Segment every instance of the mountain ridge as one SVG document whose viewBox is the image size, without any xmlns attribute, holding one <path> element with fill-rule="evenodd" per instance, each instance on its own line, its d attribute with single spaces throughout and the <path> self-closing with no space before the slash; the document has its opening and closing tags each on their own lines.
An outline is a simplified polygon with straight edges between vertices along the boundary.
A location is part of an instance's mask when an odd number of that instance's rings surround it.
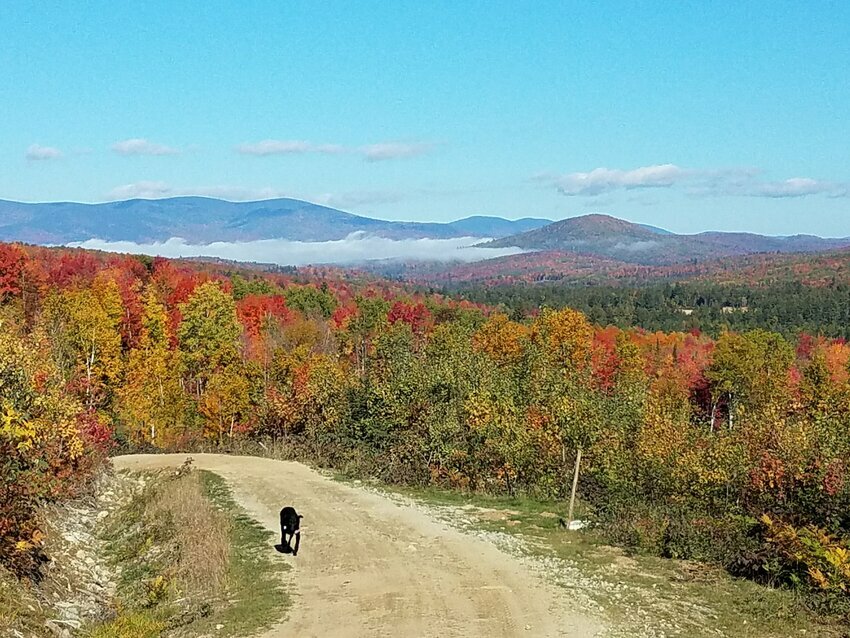
<svg viewBox="0 0 850 638">
<path fill-rule="evenodd" d="M 467 236 L 483 238 L 501 237 L 547 225 L 552 220 L 525 218 L 514 221 L 498 217 L 474 216 L 446 223 L 390 221 L 366 217 L 318 204 L 291 198 L 238 202 L 205 197 L 186 196 L 160 199 L 136 199 L 99 203 L 54 202 L 30 203 L 0 200 L 0 240 L 63 244 L 93 239 L 142 243 L 161 242 L 174 237 L 181 237 L 193 243 L 248 241 L 263 239 L 286 239 L 295 241 L 318 242 L 343 239 L 352 233 L 365 232 L 393 239 L 452 238 Z"/>
<path fill-rule="evenodd" d="M 765 252 L 821 252 L 850 246 L 850 238 L 822 238 L 811 235 L 767 236 L 754 233 L 710 231 L 693 234 L 677 234 L 654 226 L 639 224 L 597 212 L 556 221 L 529 217 L 514 220 L 478 214 L 450 222 L 413 222 L 376 219 L 297 199 L 287 198 L 240 202 L 205 197 L 187 196 L 161 199 L 135 199 L 91 204 L 70 202 L 29 203 L 0 200 L 0 241 L 20 241 L 39 244 L 70 244 L 96 240 L 142 244 L 161 243 L 173 238 L 183 238 L 188 244 L 201 245 L 274 239 L 317 243 L 342 240 L 357 233 L 395 240 L 478 238 L 478 247 L 497 248 L 516 247 L 525 251 L 553 251 L 611 259 L 627 264 L 666 265 Z"/>
<path fill-rule="evenodd" d="M 710 231 L 694 234 L 678 234 L 616 218 L 608 215 L 595 213 L 557 221 L 544 227 L 482 243 L 478 246 L 492 248 L 516 247 L 529 251 L 557 251 L 584 254 L 614 259 L 628 263 L 647 265 L 661 265 L 764 252 L 818 252 L 850 246 L 850 238 L 822 238 L 810 235 L 768 236 L 753 233 Z"/>
</svg>

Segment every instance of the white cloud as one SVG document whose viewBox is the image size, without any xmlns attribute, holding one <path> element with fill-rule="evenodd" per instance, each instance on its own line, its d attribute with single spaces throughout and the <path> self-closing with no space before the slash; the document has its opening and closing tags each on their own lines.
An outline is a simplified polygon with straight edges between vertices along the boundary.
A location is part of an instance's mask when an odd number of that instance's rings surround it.
<svg viewBox="0 0 850 638">
<path fill-rule="evenodd" d="M 46 146 L 42 146 L 38 144 L 33 144 L 28 147 L 25 156 L 27 160 L 38 161 L 57 159 L 61 158 L 63 154 L 60 150 L 54 147 Z"/>
<path fill-rule="evenodd" d="M 315 203 L 337 208 L 355 208 L 359 206 L 374 204 L 383 204 L 399 202 L 404 199 L 405 195 L 399 191 L 353 191 L 335 194 L 331 193 L 318 194 L 309 198 L 309 200 Z"/>
<path fill-rule="evenodd" d="M 256 189 L 225 185 L 204 186 L 188 188 L 178 188 L 161 181 L 140 181 L 115 187 L 106 196 L 106 200 L 121 200 L 138 198 L 143 199 L 156 199 L 173 197 L 190 196 L 212 197 L 237 201 L 250 201 L 293 196 L 286 192 L 266 187 Z"/>
<path fill-rule="evenodd" d="M 315 146 L 306 141 L 292 140 L 278 140 L 268 139 L 255 143 L 247 143 L 241 144 L 236 147 L 236 151 L 241 154 L 248 155 L 262 156 L 286 154 L 300 154 L 314 151 Z"/>
<path fill-rule="evenodd" d="M 326 154 L 343 154 L 348 153 L 351 151 L 343 145 L 335 144 L 317 144 L 319 145 L 314 145 L 312 149 L 314 152 Z"/>
<path fill-rule="evenodd" d="M 150 155 L 155 156 L 176 155 L 182 153 L 179 149 L 165 145 L 148 141 L 142 138 L 133 138 L 120 141 L 112 145 L 112 150 L 117 153 L 123 155 Z"/>
<path fill-rule="evenodd" d="M 803 177 L 798 177 L 777 181 L 763 180 L 761 170 L 753 168 L 703 169 L 684 168 L 671 164 L 660 164 L 628 170 L 599 168 L 586 172 L 577 172 L 559 176 L 548 174 L 537 175 L 532 179 L 552 185 L 562 194 L 570 196 L 595 197 L 620 191 L 654 188 L 670 188 L 683 185 L 687 194 L 703 197 L 730 196 L 742 196 L 776 198 L 790 198 L 817 195 L 825 195 L 831 197 L 849 197 L 850 191 L 849 185 Z"/>
<path fill-rule="evenodd" d="M 729 193 L 760 197 L 777 198 L 794 198 L 820 194 L 824 194 L 834 197 L 845 197 L 849 195 L 847 186 L 810 178 L 801 178 L 797 177 L 781 181 L 761 182 L 746 186 L 738 192 Z"/>
<path fill-rule="evenodd" d="M 646 188 L 669 187 L 678 181 L 688 176 L 688 171 L 673 164 L 665 164 L 642 167 L 631 170 L 596 168 L 589 172 L 578 172 L 565 175 L 555 179 L 555 186 L 562 194 L 570 196 L 593 196 L 613 191 Z"/>
<path fill-rule="evenodd" d="M 413 143 L 391 142 L 384 142 L 355 147 L 350 147 L 338 144 L 316 144 L 303 140 L 285 140 L 268 139 L 257 142 L 240 144 L 235 147 L 236 152 L 243 155 L 264 156 L 314 153 L 318 154 L 337 155 L 345 154 L 358 155 L 371 162 L 414 157 L 430 152 L 433 148 L 434 144 L 421 142 Z"/>
<path fill-rule="evenodd" d="M 165 182 L 149 181 L 142 181 L 134 183 L 128 184 L 115 187 L 108 193 L 107 198 L 111 200 L 122 200 L 139 198 L 146 199 L 155 199 L 173 196 L 173 191 Z"/>
<path fill-rule="evenodd" d="M 386 142 L 368 145 L 361 147 L 360 151 L 369 162 L 416 157 L 430 152 L 433 148 L 433 144 L 427 143 L 415 143 Z"/>
<path fill-rule="evenodd" d="M 472 245 L 481 242 L 482 238 L 424 239 L 393 240 L 356 231 L 342 240 L 319 242 L 307 242 L 273 239 L 242 242 L 216 242 L 206 245 L 193 245 L 180 238 L 173 238 L 161 243 L 139 244 L 132 242 L 112 242 L 95 239 L 72 244 L 79 247 L 114 252 L 143 254 L 175 258 L 180 257 L 216 257 L 225 259 L 284 265 L 331 264 L 353 264 L 376 260 L 394 259 L 440 261 L 461 261 L 468 262 L 521 253 L 521 248 L 477 248 Z"/>
</svg>

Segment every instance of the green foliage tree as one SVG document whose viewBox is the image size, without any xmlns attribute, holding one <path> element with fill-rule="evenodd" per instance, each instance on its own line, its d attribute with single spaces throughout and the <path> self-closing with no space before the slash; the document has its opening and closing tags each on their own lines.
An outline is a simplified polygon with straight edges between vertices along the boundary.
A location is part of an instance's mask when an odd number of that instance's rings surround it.
<svg viewBox="0 0 850 638">
<path fill-rule="evenodd" d="M 188 382 L 194 389 L 195 396 L 200 399 L 210 378 L 220 369 L 229 367 L 239 362 L 239 341 L 241 330 L 233 298 L 222 290 L 218 283 L 208 282 L 198 287 L 186 303 L 180 307 L 183 318 L 178 331 L 179 350 Z"/>
<path fill-rule="evenodd" d="M 706 373 L 707 379 L 711 382 L 714 399 L 713 415 L 720 400 L 725 399 L 727 403 L 728 425 L 732 429 L 735 418 L 742 409 L 761 410 L 770 407 L 780 408 L 779 404 L 785 400 L 789 369 L 794 357 L 792 348 L 780 335 L 759 330 L 742 334 L 726 333 L 717 342 L 713 355 L 713 361 Z M 712 428 L 716 421 L 712 417 Z"/>
<path fill-rule="evenodd" d="M 287 307 L 298 311 L 307 315 L 315 314 L 328 319 L 333 313 L 337 305 L 336 298 L 328 290 L 310 285 L 302 286 L 290 286 L 285 289 L 283 294 L 286 300 Z"/>
</svg>

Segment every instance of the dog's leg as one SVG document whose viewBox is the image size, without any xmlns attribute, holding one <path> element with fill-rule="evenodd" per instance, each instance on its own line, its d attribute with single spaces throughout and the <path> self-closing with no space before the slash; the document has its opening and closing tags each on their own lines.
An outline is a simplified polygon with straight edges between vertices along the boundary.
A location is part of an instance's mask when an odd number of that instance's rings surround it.
<svg viewBox="0 0 850 638">
<path fill-rule="evenodd" d="M 300 543 L 300 530 L 296 530 L 294 534 L 295 540 L 295 544 L 293 550 L 293 556 L 297 556 L 298 551 Z"/>
<path fill-rule="evenodd" d="M 290 546 L 290 538 L 288 538 L 287 533 L 283 531 L 281 539 L 281 545 L 285 553 L 289 553 Z"/>
</svg>

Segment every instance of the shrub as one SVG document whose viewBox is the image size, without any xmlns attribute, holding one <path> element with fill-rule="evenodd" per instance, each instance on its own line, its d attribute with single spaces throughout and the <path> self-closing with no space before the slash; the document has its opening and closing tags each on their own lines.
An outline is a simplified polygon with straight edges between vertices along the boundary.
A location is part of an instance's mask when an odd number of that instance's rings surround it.
<svg viewBox="0 0 850 638">
<path fill-rule="evenodd" d="M 797 528 L 792 525 L 772 518 L 766 514 L 761 518 L 765 534 L 765 543 L 779 560 L 775 564 L 773 577 L 778 581 L 797 588 L 806 587 L 825 592 L 850 593 L 850 550 L 846 541 L 814 525 L 808 525 Z"/>
<path fill-rule="evenodd" d="M 42 534 L 36 519 L 36 509 L 45 502 L 78 495 L 104 458 L 108 427 L 91 413 L 86 413 L 78 402 L 64 394 L 63 385 L 52 362 L 44 356 L 38 342 L 25 341 L 13 334 L 0 334 L 0 493 L 0 563 L 17 575 L 38 580 L 41 566 L 48 560 L 41 547 Z"/>
<path fill-rule="evenodd" d="M 732 514 L 713 516 L 703 510 L 696 510 L 676 505 L 637 503 L 622 503 L 597 512 L 599 526 L 604 535 L 613 542 L 668 558 L 704 561 L 728 566 L 736 562 L 742 553 L 752 552 L 759 546 L 758 535 L 753 533 L 759 522 L 747 516 Z"/>
</svg>

